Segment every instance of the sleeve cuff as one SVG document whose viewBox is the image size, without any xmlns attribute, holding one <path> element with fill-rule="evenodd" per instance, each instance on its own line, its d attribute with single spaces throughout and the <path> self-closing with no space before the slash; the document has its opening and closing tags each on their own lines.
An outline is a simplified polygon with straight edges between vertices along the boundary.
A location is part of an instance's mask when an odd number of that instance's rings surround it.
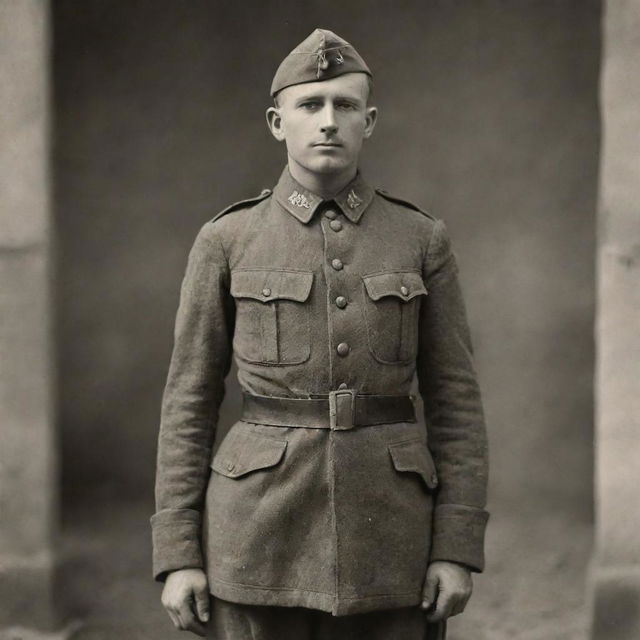
<svg viewBox="0 0 640 640">
<path fill-rule="evenodd" d="M 479 572 L 484 571 L 484 543 L 485 531 L 489 513 L 483 509 L 466 505 L 450 504 L 437 505 L 434 515 L 433 536 L 430 558 L 431 562 L 438 560 L 456 562 L 467 565 L 472 571 Z"/>
<path fill-rule="evenodd" d="M 153 549 L 153 576 L 156 581 L 164 581 L 168 573 L 175 570 L 189 568 L 200 568 L 204 566 L 200 542 L 201 534 L 201 514 L 197 511 L 189 509 L 167 509 L 154 514 L 151 518 Z"/>
</svg>

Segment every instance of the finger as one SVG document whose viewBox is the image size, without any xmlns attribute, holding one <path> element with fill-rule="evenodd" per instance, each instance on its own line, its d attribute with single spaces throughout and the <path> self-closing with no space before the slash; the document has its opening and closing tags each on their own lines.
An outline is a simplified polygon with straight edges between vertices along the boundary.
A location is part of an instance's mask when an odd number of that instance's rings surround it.
<svg viewBox="0 0 640 640">
<path fill-rule="evenodd" d="M 455 603 L 452 593 L 449 591 L 441 590 L 438 594 L 436 606 L 435 610 L 427 614 L 427 620 L 430 622 L 439 622 L 447 619 L 450 615 L 452 609 Z"/>
<path fill-rule="evenodd" d="M 191 622 L 187 625 L 186 630 L 190 631 L 200 636 L 205 637 L 206 635 L 206 628 L 198 619 L 194 617 Z"/>
<path fill-rule="evenodd" d="M 210 596 L 207 589 L 203 589 L 196 592 L 195 594 L 196 614 L 200 621 L 204 623 L 208 622 L 210 614 Z"/>
<path fill-rule="evenodd" d="M 194 619 L 194 622 L 187 627 L 187 630 L 192 632 L 201 637 L 206 637 L 206 628 L 198 621 Z"/>
<path fill-rule="evenodd" d="M 167 609 L 167 612 L 175 628 L 179 630 L 181 629 L 181 625 L 179 621 L 178 616 L 171 611 L 171 610 Z"/>
<path fill-rule="evenodd" d="M 190 606 L 190 601 L 185 601 L 177 612 L 183 629 L 196 633 L 199 635 L 204 636 L 206 631 L 204 626 L 196 617 Z"/>
<path fill-rule="evenodd" d="M 434 608 L 437 598 L 438 593 L 439 581 L 437 577 L 428 576 L 426 580 L 423 592 L 421 607 L 424 610 L 429 610 Z"/>
<path fill-rule="evenodd" d="M 464 611 L 468 603 L 471 593 L 462 596 L 455 602 L 450 615 L 452 617 L 458 615 Z"/>
</svg>

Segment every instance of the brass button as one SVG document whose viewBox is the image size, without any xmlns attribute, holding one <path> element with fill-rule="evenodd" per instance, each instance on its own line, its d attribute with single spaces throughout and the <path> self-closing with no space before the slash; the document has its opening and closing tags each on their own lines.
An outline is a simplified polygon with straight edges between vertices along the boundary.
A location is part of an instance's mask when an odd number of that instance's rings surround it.
<svg viewBox="0 0 640 640">
<path fill-rule="evenodd" d="M 338 355 L 342 356 L 346 356 L 349 352 L 350 351 L 350 347 L 347 343 L 343 342 L 344 343 L 339 343 L 337 347 L 337 351 Z"/>
<path fill-rule="evenodd" d="M 228 471 L 233 471 L 235 467 L 235 464 L 232 462 L 227 462 L 226 467 Z"/>
<path fill-rule="evenodd" d="M 269 288 L 265 288 L 262 290 L 262 294 L 266 297 L 270 296 L 271 294 L 271 289 Z"/>
<path fill-rule="evenodd" d="M 431 476 L 431 480 L 432 484 L 436 485 L 438 482 L 437 475 L 434 473 L 432 473 Z"/>
<path fill-rule="evenodd" d="M 341 230 L 342 228 L 342 223 L 338 220 L 332 220 L 330 223 L 330 227 L 336 232 Z"/>
<path fill-rule="evenodd" d="M 345 308 L 347 305 L 347 299 L 343 296 L 337 296 L 335 300 L 335 304 L 340 308 Z"/>
<path fill-rule="evenodd" d="M 407 287 L 403 285 L 400 288 L 401 293 L 405 296 L 409 293 L 409 291 Z"/>
<path fill-rule="evenodd" d="M 338 390 L 343 390 L 348 388 L 348 387 L 347 383 L 342 382 L 338 387 Z"/>
<path fill-rule="evenodd" d="M 332 220 L 334 220 L 337 216 L 336 212 L 332 210 L 326 210 L 324 214 L 326 217 Z"/>
<path fill-rule="evenodd" d="M 331 263 L 332 267 L 336 270 L 340 270 L 343 268 L 343 264 L 341 260 L 337 258 L 334 258 Z"/>
</svg>

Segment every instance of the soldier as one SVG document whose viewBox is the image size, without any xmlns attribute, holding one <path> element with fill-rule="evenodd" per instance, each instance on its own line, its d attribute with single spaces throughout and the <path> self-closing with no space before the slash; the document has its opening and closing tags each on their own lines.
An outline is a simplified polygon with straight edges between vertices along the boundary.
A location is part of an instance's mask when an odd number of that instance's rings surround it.
<svg viewBox="0 0 640 640">
<path fill-rule="evenodd" d="M 221 640 L 392 639 L 413 640 L 444 637 L 446 619 L 463 611 L 472 589 L 471 572 L 483 571 L 487 461 L 485 424 L 455 260 L 444 223 L 410 203 L 370 187 L 357 168 L 362 142 L 373 133 L 378 111 L 371 103 L 371 72 L 354 47 L 330 31 L 317 29 L 280 64 L 270 89 L 275 103 L 266 113 L 272 135 L 286 144 L 288 163 L 274 189 L 226 208 L 201 228 L 189 256 L 175 327 L 175 342 L 162 404 L 156 487 L 157 511 L 152 517 L 155 579 L 165 581 L 162 601 L 176 627 Z M 232 355 L 236 357 L 244 410 L 212 458 L 214 436 Z M 416 421 L 410 387 L 415 372 L 424 404 L 427 430 Z"/>
</svg>

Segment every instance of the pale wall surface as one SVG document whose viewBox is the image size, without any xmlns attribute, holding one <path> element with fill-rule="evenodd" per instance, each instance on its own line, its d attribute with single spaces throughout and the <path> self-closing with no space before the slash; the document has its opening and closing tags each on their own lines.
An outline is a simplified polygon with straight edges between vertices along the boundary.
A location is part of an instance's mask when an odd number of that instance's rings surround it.
<svg viewBox="0 0 640 640">
<path fill-rule="evenodd" d="M 638 464 L 640 452 L 640 136 L 640 2 L 628 0 L 606 2 L 601 100 L 603 117 L 603 135 L 599 213 L 598 253 L 597 390 L 597 467 L 596 484 L 597 546 L 593 569 L 594 591 L 594 638 L 601 640 L 633 640 L 640 637 L 640 541 L 638 534 L 640 515 Z"/>
<path fill-rule="evenodd" d="M 47 627 L 54 623 L 52 582 L 55 568 L 54 544 L 57 527 L 57 441 L 54 430 L 53 373 L 51 339 L 50 207 L 49 144 L 49 44 L 48 3 L 36 0 L 6 0 L 0 5 L 0 256 L 0 629 L 11 623 L 23 622 L 32 626 Z"/>
</svg>

